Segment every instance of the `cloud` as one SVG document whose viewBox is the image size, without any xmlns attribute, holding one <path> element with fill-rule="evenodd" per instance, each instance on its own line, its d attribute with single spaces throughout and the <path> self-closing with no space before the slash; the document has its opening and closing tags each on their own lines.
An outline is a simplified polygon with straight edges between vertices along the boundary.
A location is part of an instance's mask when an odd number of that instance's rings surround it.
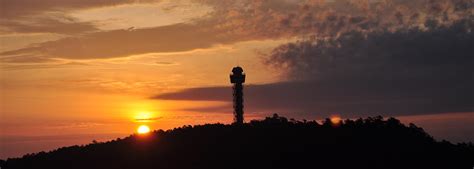
<svg viewBox="0 0 474 169">
<path fill-rule="evenodd" d="M 0 29 L 0 33 L 3 32 L 3 34 L 12 32 L 17 33 L 52 33 L 72 35 L 77 34 L 88 32 L 98 31 L 94 24 L 90 22 L 78 22 L 75 18 L 67 16 L 59 15 L 53 16 L 55 17 L 49 16 L 42 16 L 30 17 L 27 21 L 18 19 L 12 20 L 1 20 Z"/>
<path fill-rule="evenodd" d="M 2 4 L 2 17 L 11 18 L 19 17 L 24 16 L 30 16 L 52 11 L 62 11 L 82 9 L 89 8 L 109 6 L 131 3 L 150 2 L 151 0 L 148 1 L 144 0 L 105 0 L 95 1 L 73 0 L 43 0 L 39 1 L 35 0 L 5 0 Z"/>
<path fill-rule="evenodd" d="M 444 25 L 448 25 L 467 16 L 471 16 L 474 9 L 471 0 L 439 0 L 435 1 L 427 0 L 408 1 L 404 0 L 379 1 L 363 0 L 341 0 L 323 1 L 319 0 L 301 1 L 275 0 L 250 0 L 234 1 L 202 0 L 201 2 L 214 7 L 211 19 L 216 25 L 216 29 L 227 29 L 230 33 L 242 36 L 250 36 L 254 38 L 275 38 L 314 35 L 320 37 L 331 36 L 337 36 L 345 32 L 357 30 L 358 31 L 393 30 L 415 27 L 425 27 L 425 23 L 428 21 Z"/>
<path fill-rule="evenodd" d="M 52 62 L 56 61 L 56 60 L 48 58 L 34 56 L 28 55 L 15 55 L 17 56 L 12 56 L 0 57 L 0 62 L 5 63 L 39 63 Z"/>
<path fill-rule="evenodd" d="M 316 80 L 323 81 L 352 80 L 367 81 L 371 80 L 386 81 L 403 79 L 408 80 L 416 80 L 429 81 L 442 80 L 443 83 L 453 82 L 446 79 L 457 80 L 461 82 L 471 82 L 474 49 L 470 46 L 474 43 L 474 36 L 472 32 L 474 21 L 467 19 L 458 22 L 450 26 L 442 26 L 434 27 L 428 30 L 412 29 L 394 31 L 380 31 L 369 33 L 364 33 L 356 31 L 343 34 L 339 37 L 328 39 L 322 39 L 304 40 L 279 46 L 272 51 L 266 61 L 267 65 L 286 69 L 286 77 L 301 80 Z"/>
<path fill-rule="evenodd" d="M 134 122 L 154 122 L 159 120 L 163 118 L 164 117 L 157 117 L 153 118 L 138 118 L 134 119 Z"/>
<path fill-rule="evenodd" d="M 0 53 L 0 56 L 7 57 L 14 57 L 18 55 L 31 55 L 36 57 L 47 58 L 85 59 L 124 57 L 135 54 L 142 54 L 154 52 L 175 52 L 188 51 L 201 48 L 208 48 L 218 44 L 223 44 L 233 42 L 236 38 L 222 36 L 219 32 L 207 30 L 202 27 L 190 24 L 175 24 L 171 25 L 153 28 L 126 30 L 116 30 L 92 33 L 78 37 L 70 37 L 38 44 L 30 47 Z"/>
<path fill-rule="evenodd" d="M 203 4 L 213 9 L 207 16 L 189 23 L 142 29 L 102 31 L 96 32 L 92 23 L 78 22 L 66 15 L 62 15 L 61 11 L 72 9 L 79 9 L 128 3 L 135 3 L 135 1 L 112 1 L 64 3 L 57 0 L 46 0 L 45 4 L 49 5 L 40 4 L 36 7 L 26 6 L 33 11 L 40 12 L 51 11 L 48 15 L 56 11 L 60 11 L 58 15 L 53 15 L 55 19 L 36 20 L 32 26 L 16 20 L 5 22 L 18 31 L 43 31 L 60 32 L 68 34 L 80 34 L 80 36 L 69 37 L 55 41 L 51 41 L 16 50 L 1 53 L 2 56 L 31 55 L 35 57 L 51 58 L 83 59 L 125 57 L 136 54 L 141 54 L 153 52 L 168 52 L 187 51 L 200 48 L 208 48 L 218 44 L 228 44 L 240 41 L 301 37 L 306 38 L 332 38 L 340 36 L 347 32 L 356 31 L 364 33 L 413 29 L 427 29 L 440 26 L 448 26 L 459 21 L 473 18 L 474 7 L 469 0 L 443 0 L 435 1 L 429 0 L 409 1 L 403 0 L 381 1 L 357 0 L 310 1 L 268 0 L 250 0 L 232 1 L 210 0 L 197 0 L 188 2 Z M 17 8 L 25 3 L 15 2 L 8 5 Z M 30 16 L 25 13 L 18 16 Z M 15 12 L 9 9 L 7 13 Z M 53 22 L 60 19 L 60 23 Z M 150 1 L 137 1 L 141 3 Z"/>
<path fill-rule="evenodd" d="M 47 64 L 27 63 L 25 62 L 30 62 L 35 60 L 36 59 L 42 59 L 40 58 L 27 58 L 30 60 L 25 60 L 24 62 L 20 60 L 15 60 L 14 64 L 8 65 L 0 65 L 0 69 L 4 71 L 27 70 L 25 69 L 46 69 L 65 68 L 69 68 L 73 66 L 89 66 L 89 65 L 85 63 L 73 62 L 68 62 L 52 60 L 41 60 L 41 62 L 47 62 Z M 0 59 L 0 61 L 4 62 L 6 60 Z M 7 86 L 5 82 L 3 88 Z"/>
<path fill-rule="evenodd" d="M 353 117 L 383 115 L 389 116 L 454 112 L 466 112 L 473 111 L 472 99 L 472 95 L 464 94 L 470 86 L 465 85 L 454 89 L 443 89 L 443 86 L 420 89 L 415 85 L 393 86 L 389 88 L 380 84 L 375 84 L 367 85 L 363 83 L 349 82 L 334 84 L 327 82 L 282 82 L 273 84 L 253 85 L 245 86 L 244 92 L 245 96 L 244 103 L 246 112 L 254 113 L 259 112 L 305 113 L 311 114 L 320 117 L 326 117 L 332 114 L 337 113 L 346 117 Z M 193 88 L 174 93 L 168 93 L 155 96 L 152 99 L 167 100 L 217 101 L 226 101 L 230 102 L 232 99 L 232 93 L 230 85 L 225 87 Z M 198 108 L 184 109 L 200 112 L 225 112 L 221 106 L 214 109 L 205 108 L 203 109 Z M 230 104 L 226 112 L 232 112 Z"/>
<path fill-rule="evenodd" d="M 443 26 L 435 27 L 429 30 L 411 29 L 407 30 L 374 32 L 370 33 L 350 32 L 331 39 L 321 39 L 305 40 L 282 45 L 271 52 L 265 62 L 277 69 L 283 69 L 286 73 L 282 75 L 289 81 L 271 84 L 245 86 L 245 100 L 246 110 L 250 112 L 303 112 L 317 114 L 323 117 L 332 113 L 337 112 L 346 117 L 354 117 L 370 115 L 404 115 L 455 112 L 474 112 L 474 75 L 474 63 L 473 52 L 474 36 L 471 29 L 473 25 L 471 20 L 457 22 L 450 26 Z M 183 91 L 158 95 L 153 99 L 178 100 L 192 100 L 231 101 L 231 87 L 210 87 L 189 89 Z"/>
<path fill-rule="evenodd" d="M 152 65 L 167 66 L 172 66 L 179 65 L 179 63 L 173 62 L 159 61 L 156 62 Z"/>
<path fill-rule="evenodd" d="M 75 34 L 98 31 L 93 22 L 80 22 L 76 20 L 76 18 L 69 16 L 70 11 L 91 8 L 95 8 L 118 5 L 136 3 L 144 3 L 157 2 L 157 0 L 103 0 L 99 1 L 69 0 L 43 0 L 39 1 L 35 0 L 6 0 L 2 2 L 0 24 L 0 33 L 4 34 L 11 33 L 44 33 Z"/>
</svg>

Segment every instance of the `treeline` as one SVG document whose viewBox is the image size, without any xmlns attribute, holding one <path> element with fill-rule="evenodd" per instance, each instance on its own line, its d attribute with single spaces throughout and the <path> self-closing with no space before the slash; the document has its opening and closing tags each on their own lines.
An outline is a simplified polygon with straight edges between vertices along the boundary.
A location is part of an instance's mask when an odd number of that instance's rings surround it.
<svg viewBox="0 0 474 169">
<path fill-rule="evenodd" d="M 474 146 L 470 143 L 455 144 L 445 141 L 436 141 L 422 129 L 413 124 L 405 125 L 395 118 L 370 117 L 365 119 L 347 120 L 336 122 L 327 119 L 319 123 L 315 121 L 299 121 L 282 117 L 275 115 L 262 120 L 257 120 L 241 125 L 209 124 L 193 126 L 185 126 L 166 131 L 158 130 L 146 135 L 134 135 L 121 139 L 105 142 L 95 142 L 88 145 L 65 147 L 49 152 L 43 152 L 25 155 L 21 158 L 9 159 L 0 163 L 2 169 L 17 168 L 92 168 L 111 169 L 128 168 L 132 169 L 139 168 L 264 168 L 274 169 L 317 168 L 345 169 L 350 168 L 381 168 L 385 169 L 420 168 L 472 169 L 474 165 Z"/>
</svg>

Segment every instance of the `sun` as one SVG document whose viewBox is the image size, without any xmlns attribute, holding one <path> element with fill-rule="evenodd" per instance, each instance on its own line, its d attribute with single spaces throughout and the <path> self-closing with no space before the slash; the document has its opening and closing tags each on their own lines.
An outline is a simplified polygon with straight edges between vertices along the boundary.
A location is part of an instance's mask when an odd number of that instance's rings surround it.
<svg viewBox="0 0 474 169">
<path fill-rule="evenodd" d="M 137 133 L 140 134 L 146 134 L 150 132 L 150 128 L 146 125 L 142 125 L 137 128 Z"/>
</svg>

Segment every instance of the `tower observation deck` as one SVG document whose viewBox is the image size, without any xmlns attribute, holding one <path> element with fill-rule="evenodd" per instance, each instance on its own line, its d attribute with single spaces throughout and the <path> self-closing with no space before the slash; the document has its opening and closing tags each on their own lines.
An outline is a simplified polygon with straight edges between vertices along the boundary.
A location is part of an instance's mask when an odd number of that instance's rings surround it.
<svg viewBox="0 0 474 169">
<path fill-rule="evenodd" d="M 241 67 L 237 66 L 232 69 L 232 73 L 230 75 L 230 81 L 233 85 L 233 98 L 234 118 L 234 123 L 239 124 L 243 124 L 244 121 L 243 116 L 243 84 L 245 81 L 245 73 L 244 75 L 243 70 Z"/>
</svg>

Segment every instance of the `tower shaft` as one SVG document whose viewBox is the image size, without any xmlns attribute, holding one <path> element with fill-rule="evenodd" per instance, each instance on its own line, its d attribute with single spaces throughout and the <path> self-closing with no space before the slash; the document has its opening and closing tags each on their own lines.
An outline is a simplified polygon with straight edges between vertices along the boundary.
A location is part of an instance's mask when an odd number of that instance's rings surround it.
<svg viewBox="0 0 474 169">
<path fill-rule="evenodd" d="M 233 87 L 233 101 L 234 115 L 234 119 L 235 123 L 239 124 L 243 124 L 244 119 L 243 118 L 243 84 L 241 83 L 235 83 Z"/>
</svg>

